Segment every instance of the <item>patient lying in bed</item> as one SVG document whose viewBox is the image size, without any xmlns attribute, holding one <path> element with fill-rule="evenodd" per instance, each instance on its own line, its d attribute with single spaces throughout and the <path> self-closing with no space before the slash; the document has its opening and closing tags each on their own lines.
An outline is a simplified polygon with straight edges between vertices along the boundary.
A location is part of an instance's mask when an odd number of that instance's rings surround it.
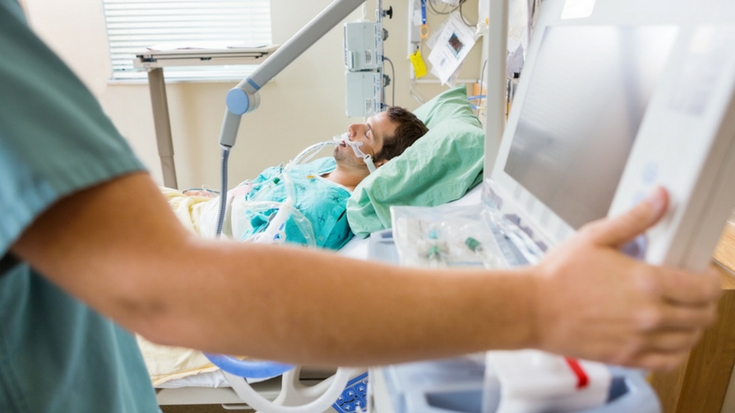
<svg viewBox="0 0 735 413">
<path fill-rule="evenodd" d="M 267 228 L 280 208 L 285 208 L 288 217 L 282 229 L 280 239 L 286 242 L 339 250 L 352 236 L 346 220 L 345 207 L 351 190 L 340 182 L 328 179 L 337 166 L 334 157 L 326 157 L 290 170 L 279 167 L 268 168 L 252 181 L 245 181 L 228 193 L 228 198 L 223 233 L 236 240 L 248 240 L 261 233 Z M 191 229 L 204 237 L 214 237 L 220 205 L 220 200 L 217 194 L 200 191 L 195 192 L 164 189 L 164 194 L 177 215 Z M 294 204 L 286 203 L 290 195 Z"/>
<path fill-rule="evenodd" d="M 351 138 L 358 141 L 382 140 L 380 148 L 373 146 L 376 164 L 383 165 L 355 188 L 342 184 L 351 194 L 347 203 L 347 214 L 350 224 L 348 238 L 353 232 L 359 237 L 366 237 L 371 233 L 390 226 L 390 205 L 436 206 L 458 199 L 482 180 L 484 140 L 484 130 L 467 99 L 466 89 L 462 86 L 444 92 L 418 108 L 414 113 L 431 129 L 408 150 L 397 156 L 416 139 L 401 143 L 403 134 L 414 135 L 416 129 L 422 136 L 426 131 L 426 126 L 411 121 L 412 114 L 403 114 L 397 109 L 389 109 L 386 113 L 398 118 L 394 121 L 397 125 L 393 139 L 386 139 L 385 133 L 381 134 L 381 119 L 370 118 L 366 123 L 349 126 Z M 198 373 L 218 370 L 200 352 L 187 349 L 159 346 L 140 340 L 141 349 L 154 385 L 158 387 L 177 386 L 180 378 L 193 379 L 204 376 Z M 198 199 L 194 196 L 187 197 L 178 191 L 171 191 L 172 206 L 176 209 L 183 223 L 192 230 L 199 232 L 200 214 L 193 205 L 212 200 L 211 194 Z M 340 164 L 347 166 L 362 165 L 363 177 L 368 175 L 361 158 L 356 158 L 348 146 L 334 149 L 334 169 L 329 175 L 319 174 L 322 179 L 335 179 L 341 172 Z M 230 191 L 235 196 L 248 190 L 245 184 Z M 362 245 L 359 239 L 353 239 L 350 245 Z M 340 210 L 345 210 L 344 201 L 340 201 Z M 338 155 L 351 157 L 338 161 Z M 379 163 L 384 159 L 392 159 L 389 163 Z M 197 381 L 197 386 L 203 385 L 202 381 Z M 206 386 L 217 386 L 214 382 Z M 363 145 L 363 151 L 370 151 Z"/>
<path fill-rule="evenodd" d="M 332 157 L 322 158 L 304 165 L 289 165 L 268 168 L 252 181 L 245 181 L 228 193 L 227 207 L 222 232 L 235 240 L 249 240 L 261 233 L 267 228 L 279 209 L 286 208 L 288 217 L 282 229 L 282 238 L 286 242 L 338 250 L 352 237 L 345 213 L 347 201 L 352 191 L 370 172 L 360 153 L 368 155 L 375 167 L 379 167 L 392 158 L 401 154 L 409 146 L 428 131 L 425 125 L 407 110 L 397 107 L 391 107 L 386 111 L 372 116 L 363 124 L 353 124 L 348 127 L 347 141 L 336 144 Z M 211 237 L 215 235 L 220 205 L 218 194 L 204 191 L 179 191 L 171 189 L 163 189 L 164 194 L 179 218 L 187 227 L 203 236 Z M 353 146 L 359 146 L 359 150 L 353 150 Z"/>
<path fill-rule="evenodd" d="M 252 181 L 245 181 L 228 193 L 227 208 L 222 233 L 234 239 L 248 240 L 262 233 L 289 195 L 294 200 L 283 229 L 285 242 L 334 249 L 340 249 L 353 235 L 347 222 L 346 211 L 347 201 L 355 187 L 370 173 L 364 161 L 347 142 L 339 142 L 333 151 L 333 155 L 291 168 L 280 166 L 268 168 Z M 362 153 L 369 154 L 376 168 L 400 154 L 429 130 L 423 122 L 404 108 L 392 107 L 385 111 L 370 117 L 365 123 L 349 125 L 347 139 L 353 143 L 361 143 L 359 148 Z M 139 337 L 138 341 L 154 385 L 158 386 L 170 380 L 216 369 L 200 352 L 188 349 L 159 346 Z M 218 194 L 206 191 L 183 191 L 161 188 L 181 222 L 189 229 L 203 236 L 210 237 L 215 235 L 220 205 Z"/>
</svg>

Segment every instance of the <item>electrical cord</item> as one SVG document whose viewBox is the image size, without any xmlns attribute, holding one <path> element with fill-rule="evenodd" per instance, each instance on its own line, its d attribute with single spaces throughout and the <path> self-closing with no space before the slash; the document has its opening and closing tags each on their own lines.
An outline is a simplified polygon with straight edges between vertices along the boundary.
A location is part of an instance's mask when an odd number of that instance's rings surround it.
<svg viewBox="0 0 735 413">
<path fill-rule="evenodd" d="M 459 6 L 455 7 L 454 7 L 450 10 L 446 10 L 446 6 L 442 11 L 437 10 L 432 0 L 428 0 L 427 3 L 428 4 L 431 11 L 435 14 L 442 15 L 446 15 L 451 14 L 451 13 L 459 8 Z M 460 5 L 464 2 L 467 0 L 460 0 Z"/>
<path fill-rule="evenodd" d="M 395 106 L 395 83 L 396 81 L 394 64 L 393 63 L 388 57 L 384 56 L 383 55 L 383 60 L 388 62 L 390 64 L 391 68 L 391 74 L 393 83 L 391 87 L 392 89 L 392 99 L 391 106 Z"/>
<path fill-rule="evenodd" d="M 462 7 L 465 1 L 466 0 L 461 0 L 458 7 L 459 9 L 459 13 L 462 20 L 465 25 L 469 27 L 474 27 L 478 24 L 473 25 L 469 23 L 465 17 L 463 12 Z"/>
<path fill-rule="evenodd" d="M 429 0 L 427 2 L 431 11 L 435 14 L 440 15 L 448 15 L 457 10 L 459 10 L 460 17 L 465 25 L 469 27 L 474 27 L 477 25 L 473 25 L 467 21 L 462 10 L 462 7 L 466 0 L 460 0 L 459 5 L 449 10 L 445 9 L 441 11 L 437 10 L 433 3 L 433 1 Z"/>
</svg>

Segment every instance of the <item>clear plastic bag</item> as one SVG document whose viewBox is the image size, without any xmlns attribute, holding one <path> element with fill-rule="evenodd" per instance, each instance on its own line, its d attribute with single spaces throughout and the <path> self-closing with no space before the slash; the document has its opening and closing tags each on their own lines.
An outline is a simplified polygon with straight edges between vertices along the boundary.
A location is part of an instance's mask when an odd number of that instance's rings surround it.
<svg viewBox="0 0 735 413">
<path fill-rule="evenodd" d="M 492 211 L 486 205 L 457 206 L 449 204 L 436 207 L 420 207 L 404 206 L 391 208 L 394 239 L 401 265 L 410 266 L 443 268 L 450 267 L 485 268 L 503 268 L 507 266 L 492 230 Z"/>
</svg>

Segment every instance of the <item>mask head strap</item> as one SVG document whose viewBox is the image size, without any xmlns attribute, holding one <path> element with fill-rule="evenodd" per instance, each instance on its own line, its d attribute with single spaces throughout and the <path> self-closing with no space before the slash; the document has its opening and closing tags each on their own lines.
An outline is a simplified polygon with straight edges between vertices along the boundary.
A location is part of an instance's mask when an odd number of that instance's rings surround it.
<svg viewBox="0 0 735 413">
<path fill-rule="evenodd" d="M 365 155 L 363 158 L 364 161 L 369 171 L 369 173 L 373 173 L 376 169 L 376 168 L 372 160 L 372 157 L 369 155 Z"/>
</svg>

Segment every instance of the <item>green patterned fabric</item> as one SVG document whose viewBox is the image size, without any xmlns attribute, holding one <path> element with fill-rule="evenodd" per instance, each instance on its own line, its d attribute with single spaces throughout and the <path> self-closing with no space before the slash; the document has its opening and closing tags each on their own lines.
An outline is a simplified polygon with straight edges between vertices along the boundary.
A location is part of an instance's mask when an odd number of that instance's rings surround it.
<svg viewBox="0 0 735 413">
<path fill-rule="evenodd" d="M 467 99 L 466 86 L 460 86 L 444 92 L 421 106 L 414 113 L 429 127 L 429 132 L 410 147 L 400 156 L 386 163 L 357 186 L 347 203 L 347 218 L 353 232 L 360 237 L 366 237 L 371 233 L 391 226 L 390 207 L 395 205 L 434 206 L 446 203 L 460 198 L 470 189 L 482 181 L 484 158 L 484 130 Z"/>
</svg>

